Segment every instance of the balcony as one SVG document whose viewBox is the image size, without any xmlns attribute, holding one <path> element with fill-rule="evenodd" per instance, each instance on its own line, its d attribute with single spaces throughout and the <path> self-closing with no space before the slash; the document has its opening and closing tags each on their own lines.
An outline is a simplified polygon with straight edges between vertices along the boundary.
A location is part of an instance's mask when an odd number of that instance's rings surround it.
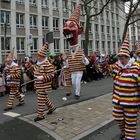
<svg viewBox="0 0 140 140">
<path fill-rule="evenodd" d="M 12 3 L 8 2 L 8 0 L 4 0 L 0 1 L 0 10 L 1 8 L 4 9 L 11 9 L 11 4 Z"/>
</svg>

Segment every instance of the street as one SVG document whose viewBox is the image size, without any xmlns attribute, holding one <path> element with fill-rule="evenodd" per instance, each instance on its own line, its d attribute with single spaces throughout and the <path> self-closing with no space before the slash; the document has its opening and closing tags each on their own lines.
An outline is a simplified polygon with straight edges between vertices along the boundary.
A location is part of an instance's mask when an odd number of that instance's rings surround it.
<svg viewBox="0 0 140 140">
<path fill-rule="evenodd" d="M 9 140 L 23 140 L 27 139 L 40 140 L 46 140 L 46 138 L 49 140 L 53 140 L 53 138 L 36 127 L 32 126 L 32 125 L 18 119 L 18 117 L 12 117 L 4 115 L 3 113 L 5 113 L 3 110 L 5 107 L 6 102 L 8 98 L 7 96 L 0 98 L 0 103 L 1 107 L 0 114 L 0 139 Z M 63 106 L 73 104 L 79 102 L 97 97 L 111 92 L 112 90 L 112 79 L 110 78 L 106 79 L 105 79 L 98 81 L 94 81 L 85 85 L 82 85 L 82 88 L 81 99 L 77 101 L 74 97 L 73 95 L 69 97 L 67 101 L 63 101 L 62 98 L 63 97 L 65 96 L 65 93 L 63 89 L 59 89 L 53 92 L 50 96 L 54 102 L 56 104 L 57 108 Z M 20 116 L 23 116 L 35 113 L 36 111 L 37 102 L 35 93 L 27 93 L 25 97 L 26 104 L 25 105 L 25 106 L 17 108 L 16 106 L 12 111 L 12 112 L 16 113 Z M 17 104 L 17 101 L 14 103 Z"/>
</svg>

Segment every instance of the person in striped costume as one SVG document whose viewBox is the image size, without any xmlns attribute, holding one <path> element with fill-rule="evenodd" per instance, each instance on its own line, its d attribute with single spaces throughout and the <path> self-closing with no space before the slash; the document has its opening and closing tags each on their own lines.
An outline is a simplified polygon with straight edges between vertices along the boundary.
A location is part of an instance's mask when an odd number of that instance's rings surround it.
<svg viewBox="0 0 140 140">
<path fill-rule="evenodd" d="M 54 105 L 50 100 L 48 96 L 49 92 L 50 93 L 52 88 L 51 87 L 52 79 L 54 75 L 54 69 L 53 65 L 49 62 L 46 56 L 47 55 L 48 43 L 45 43 L 44 45 L 38 53 L 37 56 L 37 62 L 34 66 L 34 71 L 35 87 L 38 99 L 38 101 L 37 116 L 34 120 L 35 122 L 40 120 L 45 119 L 45 115 L 44 110 L 45 112 L 45 107 L 47 104 L 48 110 L 49 110 L 47 114 L 52 114 L 55 109 L 56 109 Z"/>
<path fill-rule="evenodd" d="M 136 60 L 136 61 L 139 67 L 140 65 L 140 42 L 137 42 L 136 45 L 137 46 L 136 53 L 136 57 L 137 55 Z"/>
<path fill-rule="evenodd" d="M 70 45 L 70 50 L 68 56 L 68 62 L 69 70 L 71 74 L 72 83 L 74 90 L 76 99 L 79 99 L 80 97 L 81 80 L 82 78 L 83 72 L 85 69 L 85 65 L 88 65 L 89 63 L 88 59 L 85 56 L 83 51 L 78 44 L 78 35 L 79 35 L 83 32 L 83 28 L 79 25 L 80 14 L 81 4 L 83 3 L 79 3 L 76 7 L 74 11 L 70 17 L 65 23 L 63 30 L 64 35 L 69 43 Z M 68 96 L 71 94 L 67 94 Z"/>
<path fill-rule="evenodd" d="M 14 50 L 14 48 L 12 52 L 11 50 L 11 54 L 10 52 L 6 60 L 6 66 L 4 70 L 5 72 L 6 83 L 7 85 L 10 89 L 9 99 L 7 105 L 7 106 L 4 110 L 4 111 L 8 111 L 12 109 L 13 109 L 13 105 L 15 98 L 18 98 L 20 103 L 16 106 L 20 106 L 24 105 L 24 98 L 20 93 L 19 91 L 20 87 L 21 71 L 21 67 L 13 61 Z"/>
<path fill-rule="evenodd" d="M 114 81 L 113 92 L 112 103 L 113 101 L 113 115 L 115 119 L 115 120 L 119 127 L 121 131 L 121 139 L 124 140 L 136 140 L 136 131 L 138 115 L 140 100 L 139 94 L 140 84 L 140 69 L 136 62 L 131 60 L 130 57 L 129 45 L 128 40 L 128 35 L 127 35 L 118 54 L 118 61 L 114 64 L 112 66 L 112 73 Z"/>
</svg>

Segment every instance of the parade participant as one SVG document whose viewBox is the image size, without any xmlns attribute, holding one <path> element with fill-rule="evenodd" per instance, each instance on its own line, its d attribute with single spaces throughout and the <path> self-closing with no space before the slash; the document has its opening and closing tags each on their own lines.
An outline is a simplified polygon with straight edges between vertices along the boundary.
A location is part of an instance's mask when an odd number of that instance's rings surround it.
<svg viewBox="0 0 140 140">
<path fill-rule="evenodd" d="M 118 60 L 113 66 L 112 64 L 112 69 L 114 81 L 113 92 L 113 115 L 115 119 L 115 120 L 119 127 L 121 131 L 121 139 L 124 140 L 136 140 L 136 130 L 138 114 L 138 108 L 140 101 L 139 92 L 140 74 L 140 70 L 138 66 L 135 62 L 130 59 L 130 55 L 128 39 L 127 36 L 124 41 L 120 50 L 118 54 Z"/>
<path fill-rule="evenodd" d="M 7 85 L 10 89 L 9 99 L 7 104 L 7 108 L 4 109 L 4 111 L 7 111 L 12 109 L 13 107 L 13 103 L 15 99 L 15 97 L 18 98 L 20 103 L 16 106 L 20 106 L 24 105 L 24 98 L 20 93 L 19 91 L 20 87 L 21 71 L 20 65 L 19 67 L 13 60 L 14 50 L 14 48 L 12 52 L 11 50 L 11 54 L 10 52 L 6 60 L 6 66 L 4 72 L 5 70 L 6 85 L 7 83 Z"/>
<path fill-rule="evenodd" d="M 72 89 L 71 75 L 70 71 L 69 70 L 68 62 L 67 55 L 64 54 L 63 57 L 63 66 L 62 70 L 63 76 L 64 81 L 63 81 L 65 88 L 66 92 L 66 96 L 70 96 L 72 92 L 71 89 L 72 91 L 71 87 Z"/>
<path fill-rule="evenodd" d="M 51 91 L 51 87 L 52 79 L 54 75 L 54 69 L 53 65 L 49 62 L 46 56 L 47 56 L 48 43 L 45 43 L 45 44 L 37 54 L 37 62 L 34 66 L 34 71 L 35 87 L 38 98 L 38 105 L 37 116 L 34 120 L 35 122 L 40 120 L 45 119 L 45 112 L 44 114 L 45 109 L 45 105 L 47 105 L 48 109 L 49 110 L 47 114 L 52 114 L 55 109 L 56 109 L 53 104 L 50 100 L 48 96 L 48 95 Z"/>
<path fill-rule="evenodd" d="M 140 42 L 137 42 L 137 46 L 136 55 L 136 61 L 140 67 Z"/>
<path fill-rule="evenodd" d="M 70 45 L 70 51 L 68 56 L 68 60 L 69 70 L 71 74 L 73 88 L 74 88 L 76 100 L 80 98 L 80 92 L 81 80 L 83 73 L 83 72 L 85 69 L 85 65 L 89 64 L 88 60 L 85 56 L 83 50 L 81 49 L 80 48 L 78 44 L 78 35 L 79 35 L 83 32 L 83 28 L 81 27 L 80 27 L 79 23 L 80 15 L 81 3 L 77 5 L 74 11 L 70 17 L 65 23 L 63 30 L 64 35 L 69 43 Z"/>
</svg>

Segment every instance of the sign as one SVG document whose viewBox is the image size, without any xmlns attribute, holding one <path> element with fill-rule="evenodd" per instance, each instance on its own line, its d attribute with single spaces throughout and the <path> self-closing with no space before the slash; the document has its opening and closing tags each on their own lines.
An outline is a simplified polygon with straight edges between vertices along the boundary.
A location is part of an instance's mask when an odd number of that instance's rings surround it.
<svg viewBox="0 0 140 140">
<path fill-rule="evenodd" d="M 46 33 L 44 36 L 44 43 L 47 42 L 50 44 L 54 42 L 53 36 L 53 32 L 48 32 L 50 33 Z"/>
</svg>

